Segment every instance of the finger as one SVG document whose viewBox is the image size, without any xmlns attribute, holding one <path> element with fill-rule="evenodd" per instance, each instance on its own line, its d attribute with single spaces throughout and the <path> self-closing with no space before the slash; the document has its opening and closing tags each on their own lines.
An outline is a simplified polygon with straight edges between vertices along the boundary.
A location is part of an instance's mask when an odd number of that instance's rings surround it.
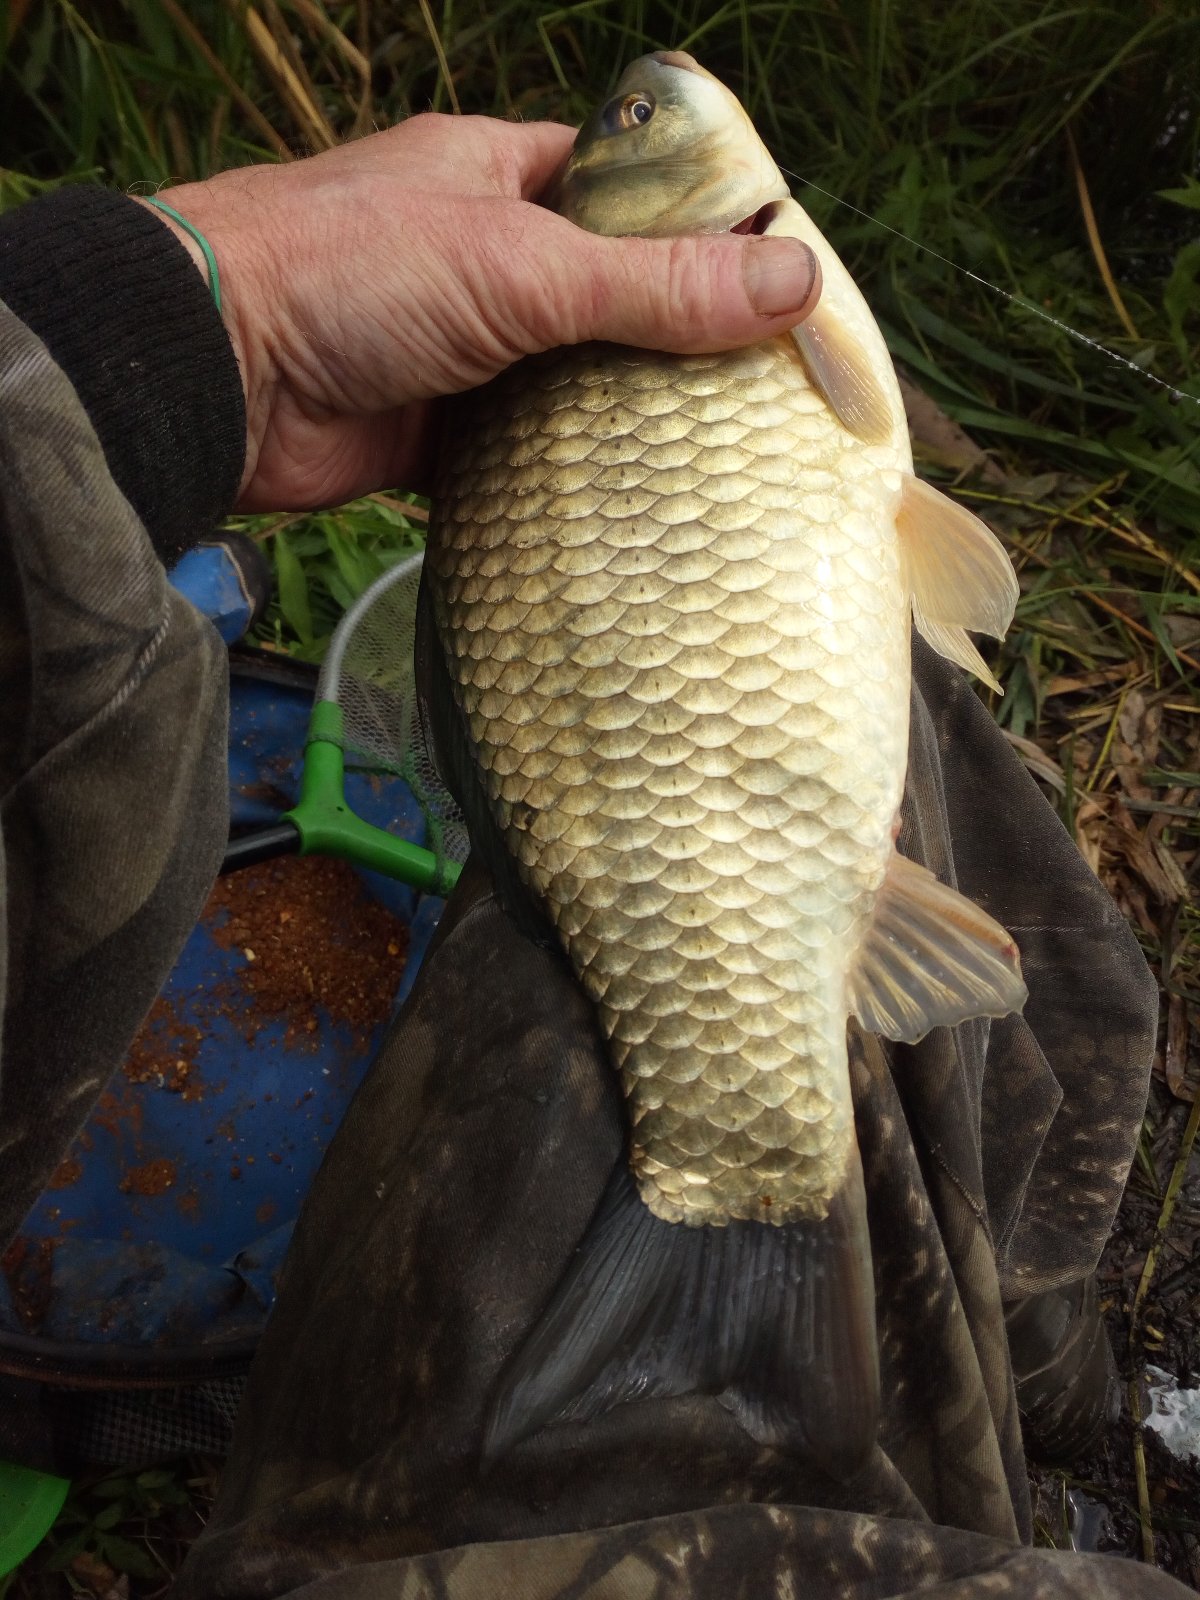
<svg viewBox="0 0 1200 1600">
<path fill-rule="evenodd" d="M 497 263 L 507 283 L 492 285 L 491 294 L 508 294 L 509 305 L 522 307 L 536 349 L 594 339 L 686 353 L 737 348 L 777 334 L 803 320 L 816 306 L 822 283 L 815 253 L 799 240 L 750 236 L 691 237 L 667 240 L 605 239 L 587 235 L 549 215 L 541 226 L 527 230 L 521 250 L 505 253 Z M 529 294 L 530 281 L 537 284 L 538 294 Z"/>
<path fill-rule="evenodd" d="M 529 200 L 539 199 L 569 156 L 574 144 L 577 130 L 562 124 L 548 122 L 526 123 L 506 123 L 490 122 L 491 128 L 499 134 L 493 143 L 494 170 L 500 193 Z"/>
<path fill-rule="evenodd" d="M 587 309 L 579 337 L 687 352 L 734 348 L 773 335 L 803 320 L 815 307 L 821 288 L 818 261 L 809 246 L 792 239 L 723 236 L 659 241 L 598 239 L 591 250 L 581 253 L 577 276 L 590 293 L 576 302 Z"/>
</svg>

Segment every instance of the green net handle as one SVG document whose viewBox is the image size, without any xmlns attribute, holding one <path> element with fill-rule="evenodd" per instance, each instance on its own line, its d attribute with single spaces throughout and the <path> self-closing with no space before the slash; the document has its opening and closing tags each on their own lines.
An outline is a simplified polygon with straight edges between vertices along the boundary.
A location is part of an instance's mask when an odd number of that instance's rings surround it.
<svg viewBox="0 0 1200 1600">
<path fill-rule="evenodd" d="M 296 806 L 283 816 L 295 826 L 301 838 L 301 854 L 319 854 L 338 858 L 383 873 L 417 889 L 444 896 L 452 889 L 462 871 L 458 863 L 439 858 L 434 852 L 399 838 L 357 817 L 344 800 L 343 712 L 334 700 L 317 700 L 309 723 L 300 798 Z"/>
</svg>

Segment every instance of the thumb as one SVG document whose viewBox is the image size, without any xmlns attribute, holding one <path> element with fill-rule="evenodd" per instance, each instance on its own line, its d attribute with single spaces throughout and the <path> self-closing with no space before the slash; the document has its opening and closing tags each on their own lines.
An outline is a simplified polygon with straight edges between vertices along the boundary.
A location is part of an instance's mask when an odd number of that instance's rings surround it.
<svg viewBox="0 0 1200 1600">
<path fill-rule="evenodd" d="M 554 284 L 553 292 L 541 299 L 534 334 L 543 348 L 592 339 L 687 353 L 742 347 L 785 331 L 813 312 L 821 293 L 821 272 L 815 253 L 804 243 L 790 238 L 722 235 L 661 240 L 601 238 L 565 225 L 569 233 L 549 274 L 544 254 L 542 280 Z"/>
</svg>

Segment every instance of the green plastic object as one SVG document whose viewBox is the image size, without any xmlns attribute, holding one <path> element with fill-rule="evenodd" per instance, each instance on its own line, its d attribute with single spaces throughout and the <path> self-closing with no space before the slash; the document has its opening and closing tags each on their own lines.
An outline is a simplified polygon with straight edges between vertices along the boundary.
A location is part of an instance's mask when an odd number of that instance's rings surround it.
<svg viewBox="0 0 1200 1600">
<path fill-rule="evenodd" d="M 382 873 L 422 891 L 445 897 L 456 883 L 470 848 L 464 817 L 440 778 L 421 723 L 413 669 L 423 556 L 418 552 L 389 566 L 352 604 L 336 627 L 322 666 L 306 741 L 300 797 L 295 806 L 269 827 L 230 840 L 221 871 L 235 871 L 286 853 L 325 855 Z M 417 846 L 365 821 L 353 811 L 344 793 L 346 770 L 403 779 L 421 811 L 430 848 Z"/>
<path fill-rule="evenodd" d="M 300 853 L 335 857 L 381 872 L 421 890 L 445 897 L 457 881 L 462 867 L 455 861 L 439 859 L 433 852 L 399 838 L 359 818 L 347 805 L 343 797 L 344 772 L 343 713 L 337 701 L 317 700 L 310 719 L 299 803 L 283 817 L 300 833 Z"/>
<path fill-rule="evenodd" d="M 0 1461 L 0 1579 L 12 1573 L 41 1542 L 59 1515 L 70 1487 L 68 1480 L 6 1462 Z"/>
</svg>

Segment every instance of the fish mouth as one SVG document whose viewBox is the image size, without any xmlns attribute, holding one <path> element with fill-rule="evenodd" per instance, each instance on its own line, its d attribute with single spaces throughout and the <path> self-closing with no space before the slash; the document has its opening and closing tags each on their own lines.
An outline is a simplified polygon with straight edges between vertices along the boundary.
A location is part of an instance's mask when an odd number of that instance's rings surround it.
<svg viewBox="0 0 1200 1600">
<path fill-rule="evenodd" d="M 760 207 L 754 212 L 730 228 L 729 232 L 740 235 L 763 235 L 780 210 L 782 202 L 774 199 Z"/>
</svg>

